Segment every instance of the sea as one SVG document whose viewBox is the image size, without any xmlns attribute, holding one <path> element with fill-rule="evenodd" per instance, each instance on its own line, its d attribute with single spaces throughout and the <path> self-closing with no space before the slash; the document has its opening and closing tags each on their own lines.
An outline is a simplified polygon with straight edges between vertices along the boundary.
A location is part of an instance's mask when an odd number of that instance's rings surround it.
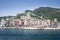
<svg viewBox="0 0 60 40">
<path fill-rule="evenodd" d="M 29 29 L 25 29 L 13 28 L 0 28 L 0 40 L 60 40 L 60 30 L 53 30 L 47 29 L 49 30 L 37 29 L 31 29 L 27 30 Z"/>
</svg>

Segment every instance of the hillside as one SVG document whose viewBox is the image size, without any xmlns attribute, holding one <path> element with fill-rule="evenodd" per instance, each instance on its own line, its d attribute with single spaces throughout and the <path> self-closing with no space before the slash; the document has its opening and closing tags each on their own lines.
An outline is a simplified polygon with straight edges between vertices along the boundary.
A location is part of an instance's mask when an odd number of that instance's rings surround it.
<svg viewBox="0 0 60 40">
<path fill-rule="evenodd" d="M 33 13 L 33 14 L 37 15 L 37 19 L 38 18 L 41 16 L 43 16 L 43 18 L 48 18 L 52 20 L 54 19 L 52 18 L 57 18 L 59 22 L 60 20 L 60 9 L 48 7 L 38 7 L 40 8 L 36 8 L 36 9 L 32 11 Z M 26 10 L 27 11 L 28 13 L 28 10 Z M 31 13 L 31 9 L 30 11 Z"/>
<path fill-rule="evenodd" d="M 16 16 L 17 18 L 21 18 L 19 17 L 27 14 L 26 12 L 31 12 L 33 14 L 35 14 L 33 15 L 31 15 L 32 17 L 41 18 L 39 17 L 43 16 L 43 18 L 48 18 L 52 20 L 54 19 L 52 18 L 57 18 L 59 22 L 60 20 L 60 9 L 56 8 L 46 7 L 40 7 L 33 10 L 34 11 L 29 10 L 25 10 L 25 12 L 23 13 L 18 13 Z M 10 17 L 12 16 L 8 16 L 6 17 Z M 35 15 L 36 15 L 37 16 L 33 16 Z M 0 18 L 1 18 L 1 17 L 0 16 Z M 4 17 L 3 16 L 3 18 L 4 18 Z"/>
</svg>

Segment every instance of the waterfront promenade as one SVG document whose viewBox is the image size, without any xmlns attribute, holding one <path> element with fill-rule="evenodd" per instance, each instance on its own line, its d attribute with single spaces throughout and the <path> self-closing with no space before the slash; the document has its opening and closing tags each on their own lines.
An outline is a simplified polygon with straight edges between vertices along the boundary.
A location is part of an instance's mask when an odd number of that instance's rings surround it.
<svg viewBox="0 0 60 40">
<path fill-rule="evenodd" d="M 54 30 L 59 29 L 60 31 L 60 28 L 51 28 L 47 27 L 49 28 L 45 28 L 33 27 L 4 27 L 0 28 L 1 29 L 6 29 L 4 28 L 11 29 L 16 29 L 14 28 L 21 29 L 29 29 L 27 30 L 33 29 L 31 30 L 35 29 L 39 29 L 48 30 L 49 29 L 50 30 Z"/>
</svg>

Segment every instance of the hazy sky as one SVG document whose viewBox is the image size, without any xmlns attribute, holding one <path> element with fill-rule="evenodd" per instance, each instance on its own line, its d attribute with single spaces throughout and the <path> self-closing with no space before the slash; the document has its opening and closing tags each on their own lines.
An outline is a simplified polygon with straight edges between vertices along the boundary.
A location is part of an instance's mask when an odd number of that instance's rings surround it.
<svg viewBox="0 0 60 40">
<path fill-rule="evenodd" d="M 12 15 L 16 15 L 17 13 L 21 13 L 28 9 L 31 10 L 36 9 L 34 8 L 43 7 L 41 6 L 45 7 L 49 7 L 60 8 L 60 0 L 0 0 L 0 16 L 5 16 Z"/>
</svg>

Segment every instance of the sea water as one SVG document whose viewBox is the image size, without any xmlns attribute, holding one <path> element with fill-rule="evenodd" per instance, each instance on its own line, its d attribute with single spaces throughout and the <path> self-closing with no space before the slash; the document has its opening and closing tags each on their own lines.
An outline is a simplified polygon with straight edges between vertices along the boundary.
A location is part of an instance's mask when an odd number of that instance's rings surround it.
<svg viewBox="0 0 60 40">
<path fill-rule="evenodd" d="M 3 28 L 1 29 L 0 30 L 0 40 L 60 40 L 60 30 L 49 30 L 37 29 L 31 29 L 29 30 L 25 29 L 13 28 Z"/>
</svg>

